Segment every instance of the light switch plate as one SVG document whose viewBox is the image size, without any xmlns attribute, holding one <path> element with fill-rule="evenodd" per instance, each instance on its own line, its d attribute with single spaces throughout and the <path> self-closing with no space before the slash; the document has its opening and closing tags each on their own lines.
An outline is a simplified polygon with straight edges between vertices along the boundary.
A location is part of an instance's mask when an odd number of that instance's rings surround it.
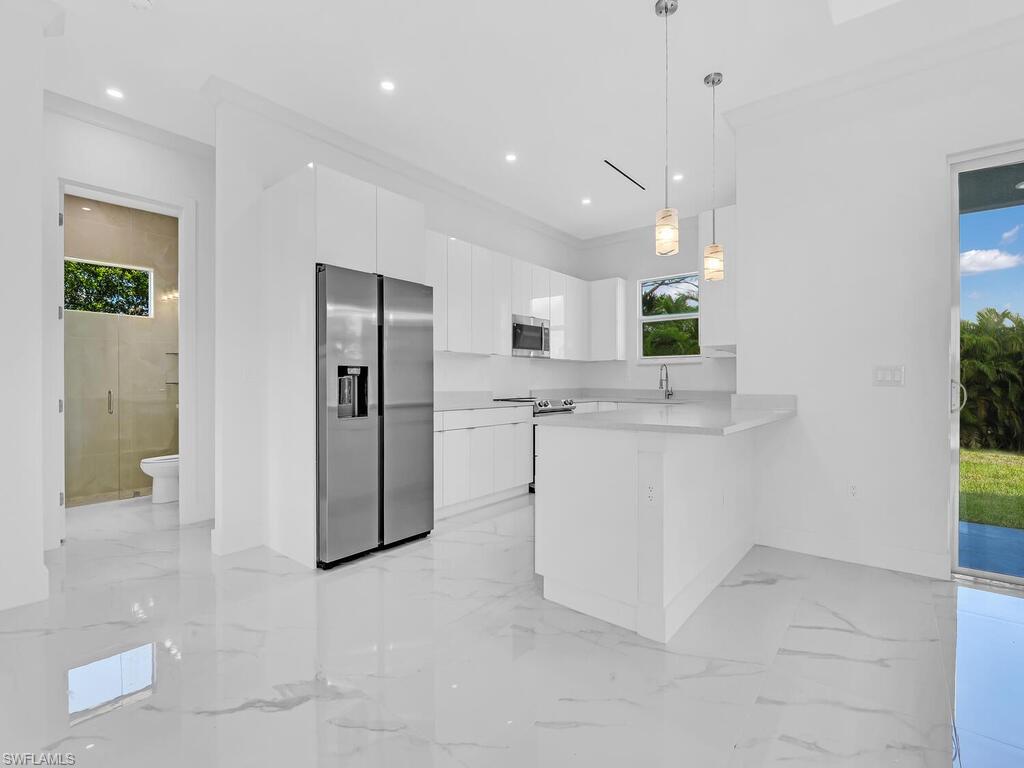
<svg viewBox="0 0 1024 768">
<path fill-rule="evenodd" d="M 905 366 L 901 365 L 875 365 L 873 371 L 873 386 L 884 387 L 900 387 L 905 386 Z"/>
</svg>

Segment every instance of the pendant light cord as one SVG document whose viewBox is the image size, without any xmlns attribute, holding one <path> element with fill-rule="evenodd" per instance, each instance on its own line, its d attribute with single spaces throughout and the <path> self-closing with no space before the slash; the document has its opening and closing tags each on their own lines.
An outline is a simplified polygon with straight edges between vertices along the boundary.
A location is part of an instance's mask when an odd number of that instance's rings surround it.
<svg viewBox="0 0 1024 768">
<path fill-rule="evenodd" d="M 666 8 L 665 19 L 665 156 L 664 179 L 664 208 L 668 208 L 668 179 L 669 137 L 669 45 L 668 24 L 669 14 Z"/>
<path fill-rule="evenodd" d="M 712 93 L 713 97 L 712 110 L 713 169 L 712 174 L 712 238 L 713 242 L 717 243 L 716 227 L 716 200 L 717 156 L 716 123 L 716 95 L 717 85 L 712 85 Z"/>
</svg>

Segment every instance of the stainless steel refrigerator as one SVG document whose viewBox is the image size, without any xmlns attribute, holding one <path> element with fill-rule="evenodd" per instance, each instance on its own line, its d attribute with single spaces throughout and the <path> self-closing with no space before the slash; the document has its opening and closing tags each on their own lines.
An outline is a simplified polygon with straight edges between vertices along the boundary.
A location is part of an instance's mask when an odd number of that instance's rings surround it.
<svg viewBox="0 0 1024 768">
<path fill-rule="evenodd" d="M 317 402 L 318 564 L 325 568 L 355 556 L 429 533 L 433 526 L 433 331 L 432 289 L 424 285 L 332 266 L 317 264 Z"/>
</svg>

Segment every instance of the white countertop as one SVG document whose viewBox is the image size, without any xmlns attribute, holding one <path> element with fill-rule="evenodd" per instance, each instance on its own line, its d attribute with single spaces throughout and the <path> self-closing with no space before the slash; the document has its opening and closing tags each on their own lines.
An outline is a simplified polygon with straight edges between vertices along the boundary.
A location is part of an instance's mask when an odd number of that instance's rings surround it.
<svg viewBox="0 0 1024 768">
<path fill-rule="evenodd" d="M 796 408 L 769 408 L 735 407 L 727 401 L 700 401 L 696 402 L 677 402 L 669 405 L 653 403 L 634 408 L 595 413 L 547 416 L 537 420 L 538 426 L 585 428 L 612 430 L 645 431 L 722 436 L 793 418 L 796 414 Z"/>
</svg>

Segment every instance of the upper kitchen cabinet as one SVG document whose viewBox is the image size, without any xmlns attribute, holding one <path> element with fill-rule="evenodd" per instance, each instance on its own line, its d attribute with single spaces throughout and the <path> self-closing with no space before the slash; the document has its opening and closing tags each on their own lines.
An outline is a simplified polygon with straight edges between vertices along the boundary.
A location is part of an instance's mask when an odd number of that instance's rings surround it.
<svg viewBox="0 0 1024 768">
<path fill-rule="evenodd" d="M 536 265 L 531 265 L 532 271 L 532 285 L 529 315 L 541 319 L 550 321 L 551 317 L 550 307 L 551 271 L 547 268 Z"/>
<path fill-rule="evenodd" d="M 589 308 L 590 302 L 588 284 L 583 280 L 570 276 L 566 276 L 565 305 L 565 349 L 567 359 L 583 361 L 590 359 L 590 327 Z"/>
<path fill-rule="evenodd" d="M 387 190 L 378 188 L 376 214 L 377 272 L 383 275 L 422 284 L 426 282 L 426 269 L 424 252 L 425 214 L 423 205 L 416 201 Z"/>
<path fill-rule="evenodd" d="M 569 359 L 566 339 L 567 329 L 567 317 L 566 313 L 567 305 L 567 275 L 550 270 L 549 287 L 550 335 L 550 354 L 552 359 Z"/>
<path fill-rule="evenodd" d="M 736 205 L 717 209 L 716 219 L 717 241 L 725 248 L 725 264 L 724 279 L 717 281 L 704 281 L 701 273 L 700 288 L 700 321 L 699 328 L 701 349 L 704 354 L 731 353 L 724 352 L 723 347 L 735 353 L 736 335 L 736 287 L 739 257 L 736 244 L 737 218 Z M 712 214 L 710 210 L 700 214 L 698 222 L 699 252 L 702 258 L 704 247 L 712 242 Z"/>
<path fill-rule="evenodd" d="M 427 284 L 433 288 L 434 324 L 434 349 L 440 351 L 447 350 L 447 237 L 440 233 L 432 231 L 426 231 L 426 256 Z"/>
<path fill-rule="evenodd" d="M 519 259 L 511 259 L 511 292 L 512 314 L 525 316 L 529 316 L 533 313 L 531 307 L 533 292 L 533 265 Z"/>
<path fill-rule="evenodd" d="M 589 360 L 625 360 L 625 281 L 621 278 L 608 278 L 591 282 L 589 286 L 590 352 Z"/>
<path fill-rule="evenodd" d="M 493 299 L 491 307 L 494 321 L 494 354 L 507 356 L 511 356 L 512 328 L 511 316 L 513 312 L 512 305 L 512 259 L 504 254 L 492 251 L 493 289 Z"/>
<path fill-rule="evenodd" d="M 323 263 L 370 273 L 377 272 L 377 190 L 375 186 L 330 169 L 318 165 L 312 171 L 306 170 L 298 172 L 314 178 L 315 188 L 316 261 Z M 422 230 L 419 248 L 422 247 Z"/>
<path fill-rule="evenodd" d="M 447 283 L 447 347 L 448 351 L 469 353 L 473 351 L 473 337 L 471 331 L 472 317 L 472 247 L 468 242 L 450 237 L 447 240 L 447 261 L 446 265 Z"/>
<path fill-rule="evenodd" d="M 478 354 L 492 354 L 495 349 L 495 317 L 491 298 L 494 292 L 494 279 L 492 254 L 489 250 L 476 245 L 471 245 L 471 287 L 469 299 L 471 320 L 470 326 L 471 352 Z"/>
</svg>

